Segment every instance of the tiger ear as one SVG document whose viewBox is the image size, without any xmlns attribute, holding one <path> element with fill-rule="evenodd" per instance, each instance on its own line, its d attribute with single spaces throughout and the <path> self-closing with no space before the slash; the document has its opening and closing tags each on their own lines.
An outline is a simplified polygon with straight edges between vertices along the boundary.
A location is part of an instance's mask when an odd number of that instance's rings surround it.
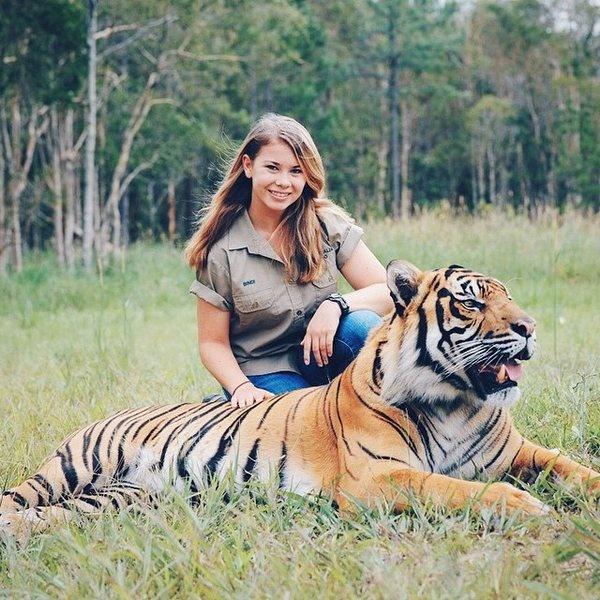
<svg viewBox="0 0 600 600">
<path fill-rule="evenodd" d="M 387 273 L 387 284 L 390 290 L 390 293 L 395 305 L 398 315 L 402 316 L 406 308 L 417 292 L 422 275 L 421 271 L 409 262 L 402 260 L 394 260 L 388 264 L 386 271 Z"/>
</svg>

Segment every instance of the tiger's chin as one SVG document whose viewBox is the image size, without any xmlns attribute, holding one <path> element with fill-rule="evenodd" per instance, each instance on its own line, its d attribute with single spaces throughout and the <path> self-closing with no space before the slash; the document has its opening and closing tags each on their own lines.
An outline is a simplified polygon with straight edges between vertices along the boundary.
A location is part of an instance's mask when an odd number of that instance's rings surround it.
<svg viewBox="0 0 600 600">
<path fill-rule="evenodd" d="M 508 408 L 514 405 L 520 399 L 520 390 L 515 384 L 515 386 L 504 388 L 487 395 L 485 399 L 485 405 L 492 406 Z"/>
</svg>

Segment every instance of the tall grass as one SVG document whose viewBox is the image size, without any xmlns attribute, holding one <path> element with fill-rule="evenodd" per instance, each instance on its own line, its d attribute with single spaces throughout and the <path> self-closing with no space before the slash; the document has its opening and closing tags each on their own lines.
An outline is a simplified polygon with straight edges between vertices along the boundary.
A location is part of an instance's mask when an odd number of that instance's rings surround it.
<svg viewBox="0 0 600 600">
<path fill-rule="evenodd" d="M 350 520 L 339 515 L 327 499 L 307 500 L 290 494 L 274 496 L 258 486 L 251 493 L 230 491 L 230 502 L 222 502 L 219 488 L 209 491 L 199 507 L 192 507 L 172 493 L 151 514 L 111 513 L 36 536 L 21 548 L 9 541 L 0 550 L 0 597 L 65 598 L 322 598 L 345 597 L 386 598 L 595 598 L 599 571 L 597 541 L 598 508 L 591 502 L 542 480 L 533 489 L 557 510 L 551 518 L 519 519 L 440 511 L 418 506 L 408 513 L 394 517 L 384 510 L 365 511 Z M 179 251 L 166 247 L 134 246 L 122 265 L 96 276 L 62 274 L 47 255 L 29 261 L 24 272 L 0 282 L 0 487 L 11 486 L 32 472 L 68 431 L 125 407 L 158 403 L 197 400 L 218 387 L 197 362 L 194 299 L 186 293 L 193 274 L 185 267 Z M 494 214 L 477 219 L 430 212 L 406 224 L 382 222 L 365 225 L 366 241 L 384 263 L 400 256 L 423 268 L 459 263 L 495 276 L 507 283 L 516 300 L 537 319 L 540 350 L 525 371 L 522 400 L 514 411 L 518 425 L 527 436 L 547 446 L 560 447 L 582 462 L 599 467 L 600 435 L 600 221 L 574 215 L 537 222 Z"/>
</svg>

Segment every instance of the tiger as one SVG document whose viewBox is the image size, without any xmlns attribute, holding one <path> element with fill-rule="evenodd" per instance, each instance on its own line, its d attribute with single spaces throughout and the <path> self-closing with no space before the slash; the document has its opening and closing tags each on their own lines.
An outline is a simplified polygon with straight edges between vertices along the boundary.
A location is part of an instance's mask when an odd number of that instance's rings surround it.
<svg viewBox="0 0 600 600">
<path fill-rule="evenodd" d="M 168 488 L 194 496 L 228 476 L 241 488 L 250 481 L 273 482 L 281 489 L 303 495 L 325 495 L 344 514 L 381 505 L 400 513 L 417 501 L 454 510 L 469 506 L 534 516 L 547 513 L 550 507 L 524 489 L 509 482 L 510 477 L 529 483 L 543 472 L 558 480 L 578 486 L 595 499 L 600 491 L 600 474 L 553 450 L 543 448 L 522 437 L 513 424 L 509 409 L 518 400 L 523 364 L 533 356 L 536 343 L 536 322 L 516 304 L 500 281 L 456 265 L 423 272 L 405 260 L 394 260 L 386 268 L 386 279 L 395 307 L 372 332 L 355 360 L 327 385 L 291 391 L 241 409 L 225 401 L 172 404 L 127 409 L 90 425 L 68 436 L 35 474 L 0 496 L 0 532 L 12 535 L 35 532 L 82 513 L 97 513 L 108 507 L 147 506 Z"/>
</svg>

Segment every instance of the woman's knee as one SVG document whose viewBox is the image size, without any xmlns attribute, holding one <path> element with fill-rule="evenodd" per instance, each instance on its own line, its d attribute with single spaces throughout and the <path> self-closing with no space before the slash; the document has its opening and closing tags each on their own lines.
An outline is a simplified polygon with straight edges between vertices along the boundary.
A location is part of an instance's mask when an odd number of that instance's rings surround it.
<svg viewBox="0 0 600 600">
<path fill-rule="evenodd" d="M 274 394 L 278 394 L 308 387 L 311 385 L 306 379 L 297 373 L 289 371 L 283 371 L 254 376 L 248 376 L 248 379 L 257 387 L 268 391 Z"/>
<path fill-rule="evenodd" d="M 382 322 L 382 318 L 378 314 L 373 311 L 367 310 L 358 310 L 350 313 L 342 318 L 337 330 L 334 342 L 337 341 L 341 342 L 343 346 L 347 346 L 353 349 L 353 353 L 357 354 L 364 344 L 371 330 Z"/>
</svg>

